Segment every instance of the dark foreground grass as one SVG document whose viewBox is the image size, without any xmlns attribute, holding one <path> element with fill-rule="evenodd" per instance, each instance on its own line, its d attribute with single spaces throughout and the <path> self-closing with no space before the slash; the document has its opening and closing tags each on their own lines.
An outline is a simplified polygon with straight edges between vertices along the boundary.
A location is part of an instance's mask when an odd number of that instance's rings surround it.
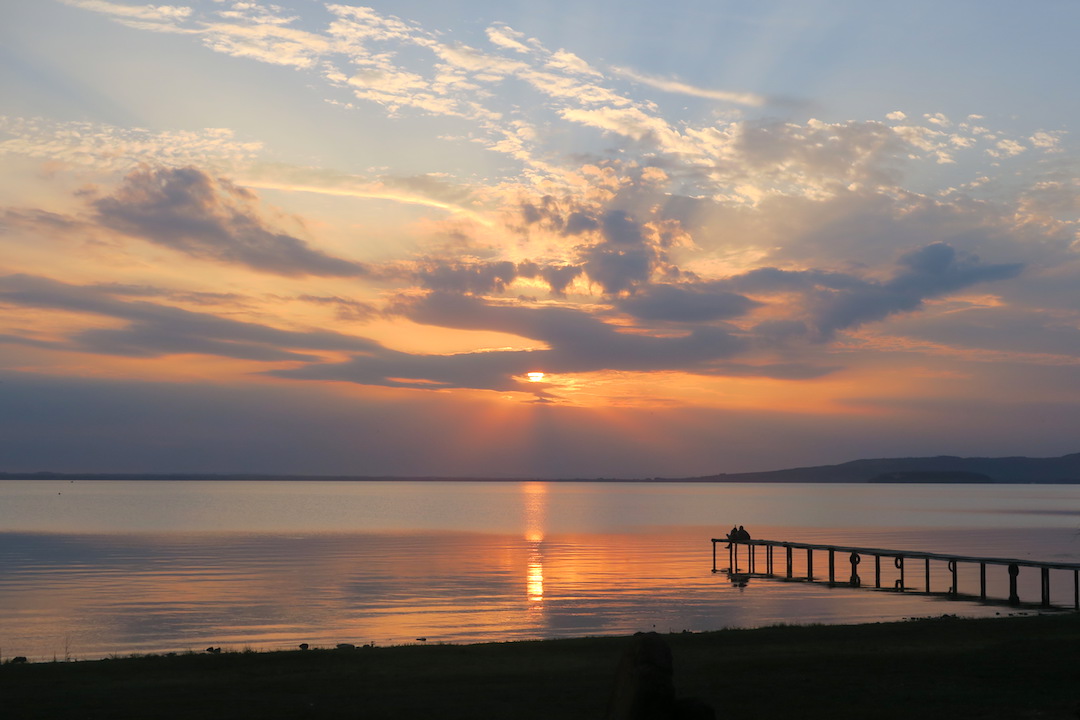
<svg viewBox="0 0 1080 720">
<path fill-rule="evenodd" d="M 546 718 L 603 718 L 619 658 L 629 642 L 627 638 L 581 639 L 471 645 L 444 645 L 208 655 L 151 656 L 97 661 L 11 664 L 0 666 L 0 716 L 14 720 L 41 718 Z M 1080 615 L 1065 614 L 976 620 L 951 618 L 871 625 L 788 627 L 668 635 L 675 662 L 675 683 L 680 696 L 695 696 L 714 704 L 718 718 L 876 718 L 1065 718 L 1080 719 Z"/>
</svg>

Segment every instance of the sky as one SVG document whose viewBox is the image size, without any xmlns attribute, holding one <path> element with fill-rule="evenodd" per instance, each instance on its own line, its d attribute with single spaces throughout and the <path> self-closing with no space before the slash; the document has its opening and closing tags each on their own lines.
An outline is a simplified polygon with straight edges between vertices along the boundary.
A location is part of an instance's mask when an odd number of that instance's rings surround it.
<svg viewBox="0 0 1080 720">
<path fill-rule="evenodd" d="M 1059 455 L 1080 450 L 1080 192 L 1078 3 L 1068 0 L 871 3 L 842 0 L 701 1 L 403 0 L 357 4 L 207 0 L 165 6 L 104 0 L 7 0 L 0 13 L 0 471 L 280 473 L 472 477 L 683 477 L 833 463 L 867 457 Z"/>
</svg>

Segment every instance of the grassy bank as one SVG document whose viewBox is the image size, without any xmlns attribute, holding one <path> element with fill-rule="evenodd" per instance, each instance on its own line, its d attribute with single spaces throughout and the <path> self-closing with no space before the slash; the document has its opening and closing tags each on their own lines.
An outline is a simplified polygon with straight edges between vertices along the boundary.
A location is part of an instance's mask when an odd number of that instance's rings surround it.
<svg viewBox="0 0 1080 720">
<path fill-rule="evenodd" d="M 625 637 L 454 646 L 450 645 L 141 657 L 67 663 L 4 664 L 0 669 L 0 703 L 4 717 L 15 719 L 52 718 L 591 718 L 603 718 L 617 663 L 628 641 Z M 1080 703 L 1080 615 L 1064 614 L 975 620 L 948 618 L 876 625 L 787 627 L 664 636 L 674 654 L 676 687 L 680 696 L 696 696 L 714 704 L 718 718 L 957 718 L 1079 718 Z"/>
</svg>

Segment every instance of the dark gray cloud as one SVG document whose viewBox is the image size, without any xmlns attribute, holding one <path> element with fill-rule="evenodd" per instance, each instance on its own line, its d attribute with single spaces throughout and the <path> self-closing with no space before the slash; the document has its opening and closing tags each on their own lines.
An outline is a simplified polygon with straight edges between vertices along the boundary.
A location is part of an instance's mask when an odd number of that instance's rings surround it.
<svg viewBox="0 0 1080 720">
<path fill-rule="evenodd" d="M 9 230 L 17 228 L 24 229 L 29 229 L 37 233 L 49 234 L 54 233 L 65 233 L 88 229 L 83 221 L 70 216 L 33 208 L 7 208 L 0 210 L 0 229 Z"/>
<path fill-rule="evenodd" d="M 808 321 L 813 324 L 819 340 L 828 340 L 838 331 L 881 320 L 893 314 L 917 310 L 926 299 L 939 297 L 979 283 L 1013 278 L 1021 273 L 1024 266 L 1018 263 L 984 264 L 976 255 L 961 253 L 946 243 L 933 243 L 905 254 L 898 260 L 898 270 L 886 281 L 867 280 L 852 274 L 811 270 L 787 271 L 774 268 L 761 268 L 729 279 L 731 287 L 749 293 L 795 293 L 802 296 Z M 773 323 L 765 329 L 774 339 L 783 326 Z M 804 334 L 805 326 L 795 323 L 785 326 L 793 333 Z"/>
<path fill-rule="evenodd" d="M 550 195 L 544 195 L 531 202 L 526 201 L 521 204 L 521 217 L 526 227 L 536 225 L 566 236 L 572 236 L 600 229 L 601 224 L 593 215 L 593 211 L 571 199 L 564 198 L 560 199 Z"/>
<path fill-rule="evenodd" d="M 677 285 L 667 284 L 656 284 L 648 286 L 632 295 L 618 300 L 617 305 L 623 311 L 641 320 L 692 323 L 708 322 L 742 316 L 761 304 L 743 295 L 717 288 L 715 284 L 703 283 Z"/>
<path fill-rule="evenodd" d="M 422 264 L 415 276 L 423 288 L 436 292 L 478 294 L 501 293 L 517 278 L 540 278 L 548 285 L 552 294 L 561 296 L 572 281 L 585 271 L 582 267 L 570 265 L 551 265 L 527 261 L 516 264 L 508 261 L 484 261 L 464 262 L 440 259 L 430 259 Z"/>
<path fill-rule="evenodd" d="M 860 288 L 818 293 L 815 301 L 819 331 L 827 338 L 836 331 L 883 319 L 895 313 L 911 311 L 920 307 L 925 299 L 938 297 L 979 283 L 1007 279 L 1017 276 L 1024 267 L 1019 264 L 983 264 L 976 255 L 962 255 L 946 243 L 933 243 L 906 254 L 900 260 L 901 270 L 890 280 L 882 284 L 867 282 Z"/>
<path fill-rule="evenodd" d="M 578 263 L 552 274 L 551 284 L 553 292 L 560 294 L 574 277 L 582 272 L 606 294 L 617 294 L 631 291 L 636 287 L 648 282 L 653 272 L 664 261 L 664 254 L 646 235 L 640 221 L 628 212 L 618 208 L 603 210 L 585 207 L 571 200 L 545 196 L 533 202 L 522 204 L 522 216 L 526 227 L 534 225 L 556 232 L 564 236 L 581 236 L 581 243 L 575 247 Z M 569 267 L 580 268 L 577 272 L 570 273 Z"/>
<path fill-rule="evenodd" d="M 954 347 L 983 349 L 1009 353 L 1054 355 L 1063 358 L 1075 358 L 1080 352 L 1080 328 L 1055 312 L 1035 311 L 1007 306 L 958 308 L 952 312 L 898 321 L 893 329 L 895 333 Z"/>
<path fill-rule="evenodd" d="M 54 344 L 55 348 L 112 355 L 143 357 L 195 353 L 265 361 L 290 360 L 314 360 L 318 357 L 302 351 L 331 351 L 370 352 L 382 347 L 370 340 L 328 331 L 291 331 L 143 301 L 119 300 L 102 287 L 73 285 L 37 276 L 10 275 L 0 277 L 0 303 L 30 308 L 51 309 L 93 314 L 122 320 L 127 324 L 120 328 L 94 328 L 75 332 L 63 342 Z"/>
<path fill-rule="evenodd" d="M 147 285 L 139 285 L 115 283 L 99 283 L 90 287 L 99 289 L 111 296 L 134 297 L 162 297 L 189 303 L 212 305 L 223 303 L 228 303 L 234 306 L 246 300 L 246 296 L 236 293 L 217 293 L 198 291 L 184 291 Z"/>
<path fill-rule="evenodd" d="M 364 265 L 328 255 L 312 248 L 303 240 L 275 229 L 263 219 L 256 195 L 223 179 L 216 179 L 193 167 L 136 170 L 128 175 L 121 186 L 111 195 L 92 201 L 98 223 L 108 228 L 161 245 L 197 258 L 244 265 L 260 271 L 289 276 L 360 276 L 368 273 Z"/>
<path fill-rule="evenodd" d="M 639 223 L 626 212 L 619 210 L 610 210 L 601 217 L 601 241 L 580 249 L 580 255 L 585 272 L 592 281 L 600 285 L 606 294 L 615 294 L 632 290 L 637 286 L 648 283 L 653 271 L 663 258 L 663 254 L 647 240 Z"/>
<path fill-rule="evenodd" d="M 313 364 L 272 373 L 278 376 L 421 388 L 473 388 L 500 391 L 529 390 L 546 397 L 544 385 L 522 383 L 525 373 L 536 370 L 559 375 L 600 371 L 683 371 L 709 375 L 750 375 L 804 380 L 834 372 L 838 368 L 802 362 L 733 363 L 734 357 L 781 346 L 792 339 L 826 341 L 839 331 L 919 308 L 923 302 L 978 283 L 1015 277 L 1023 267 L 1017 264 L 989 264 L 937 242 L 902 255 L 892 276 L 881 281 L 843 272 L 761 268 L 724 281 L 648 285 L 646 272 L 639 277 L 623 273 L 604 290 L 633 289 L 615 301 L 617 308 L 645 323 L 688 323 L 688 331 L 678 336 L 658 335 L 646 328 L 620 328 L 587 311 L 566 307 L 532 307 L 494 302 L 478 297 L 481 292 L 501 289 L 518 275 L 534 276 L 541 271 L 539 265 L 502 263 L 444 268 L 430 277 L 441 278 L 440 291 L 402 301 L 395 310 L 416 323 L 465 330 L 495 331 L 528 338 L 546 346 L 532 351 L 462 353 L 455 355 L 422 355 L 378 350 L 342 363 Z M 638 226 L 626 213 L 609 213 L 599 247 L 613 254 L 625 248 L 639 250 L 648 245 Z M 723 320 L 745 316 L 764 304 L 742 293 L 769 298 L 784 317 L 768 319 L 746 332 L 722 325 Z"/>
<path fill-rule="evenodd" d="M 438 292 L 479 293 L 501 292 L 519 276 L 519 270 L 516 264 L 508 261 L 463 263 L 450 261 L 429 261 L 418 271 L 419 279 L 423 287 Z"/>
<path fill-rule="evenodd" d="M 543 384 L 523 383 L 519 380 L 525 373 L 538 370 L 550 373 L 581 373 L 608 370 L 640 371 L 669 370 L 721 372 L 721 362 L 748 349 L 748 342 L 727 329 L 703 326 L 675 338 L 621 331 L 586 312 L 569 308 L 496 305 L 475 297 L 452 294 L 431 294 L 398 308 L 410 319 L 418 323 L 459 329 L 496 331 L 518 335 L 544 343 L 546 350 L 465 353 L 454 355 L 418 355 L 382 350 L 342 363 L 325 364 L 272 372 L 274 376 L 304 379 L 337 380 L 371 384 L 425 388 L 461 387 L 494 390 L 525 390 L 546 396 Z"/>
<path fill-rule="evenodd" d="M 370 303 L 337 296 L 320 296 L 305 294 L 296 299 L 312 304 L 333 307 L 338 318 L 350 321 L 367 321 L 376 317 L 379 313 L 378 308 Z"/>
<path fill-rule="evenodd" d="M 559 297 L 564 296 L 567 288 L 574 279 L 581 275 L 584 271 L 582 267 L 571 265 L 560 265 L 540 264 L 532 262 L 518 263 L 517 272 L 519 276 L 529 278 L 540 278 L 547 283 L 552 294 Z"/>
</svg>

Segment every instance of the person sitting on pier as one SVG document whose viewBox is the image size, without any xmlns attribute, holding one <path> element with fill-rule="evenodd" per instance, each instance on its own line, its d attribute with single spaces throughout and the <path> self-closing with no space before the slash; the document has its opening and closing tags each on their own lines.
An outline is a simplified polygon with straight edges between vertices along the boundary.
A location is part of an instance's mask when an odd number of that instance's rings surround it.
<svg viewBox="0 0 1080 720">
<path fill-rule="evenodd" d="M 733 526 L 730 532 L 727 534 L 726 539 L 728 540 L 728 544 L 726 545 L 726 549 L 731 549 L 731 543 L 738 540 L 738 527 Z"/>
<path fill-rule="evenodd" d="M 745 530 L 744 526 L 740 525 L 734 533 L 733 539 L 737 542 L 742 542 L 749 541 L 751 537 L 748 531 Z"/>
</svg>

